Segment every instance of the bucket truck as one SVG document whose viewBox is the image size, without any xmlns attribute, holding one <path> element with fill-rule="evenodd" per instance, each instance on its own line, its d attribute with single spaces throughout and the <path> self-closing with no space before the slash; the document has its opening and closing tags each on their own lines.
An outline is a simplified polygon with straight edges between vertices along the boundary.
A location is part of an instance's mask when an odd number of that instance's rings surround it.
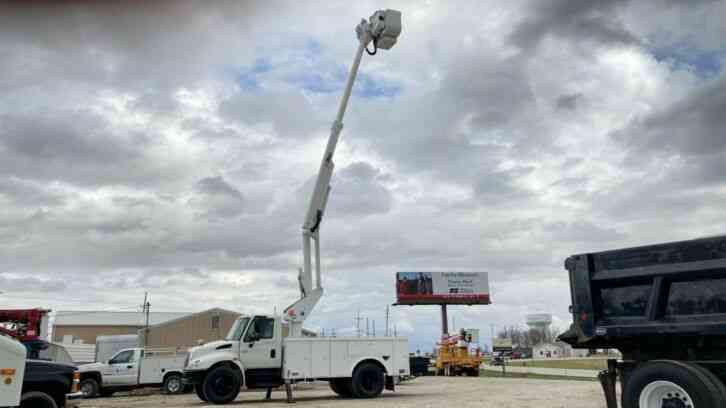
<svg viewBox="0 0 726 408">
<path fill-rule="evenodd" d="M 283 316 L 242 316 L 235 322 L 225 340 L 210 343 L 190 349 L 184 371 L 184 382 L 194 385 L 196 393 L 201 400 L 217 404 L 229 403 L 237 397 L 241 387 L 267 389 L 267 398 L 270 398 L 272 388 L 285 385 L 288 402 L 292 401 L 292 383 L 309 380 L 327 380 L 334 392 L 345 397 L 368 398 L 379 396 L 385 388 L 393 391 L 397 377 L 409 375 L 408 346 L 406 339 L 393 337 L 373 338 L 326 338 L 304 337 L 302 331 L 303 322 L 309 317 L 323 293 L 320 269 L 320 229 L 331 187 L 330 183 L 334 168 L 333 157 L 343 124 L 343 119 L 363 53 L 374 55 L 378 49 L 390 49 L 396 42 L 401 30 L 401 12 L 394 10 L 378 10 L 367 21 L 363 19 L 356 28 L 359 43 L 321 163 L 314 190 L 302 229 L 303 265 L 298 274 L 301 297 L 284 310 Z M 289 335 L 283 338 L 282 332 L 283 322 L 289 327 Z"/>
</svg>

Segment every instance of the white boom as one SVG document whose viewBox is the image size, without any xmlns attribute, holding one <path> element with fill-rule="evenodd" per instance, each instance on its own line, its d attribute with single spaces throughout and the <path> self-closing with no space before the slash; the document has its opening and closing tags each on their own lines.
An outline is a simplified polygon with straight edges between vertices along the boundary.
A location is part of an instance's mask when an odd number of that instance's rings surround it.
<svg viewBox="0 0 726 408">
<path fill-rule="evenodd" d="M 380 49 L 390 49 L 395 43 L 401 31 L 401 12 L 389 9 L 376 11 L 367 22 L 363 18 L 356 28 L 359 44 L 350 70 L 336 117 L 332 124 L 331 131 L 321 163 L 315 186 L 302 228 L 303 254 L 303 266 L 299 272 L 301 298 L 285 309 L 284 315 L 290 326 L 290 336 L 297 337 L 302 336 L 302 324 L 309 315 L 323 294 L 320 270 L 320 227 L 331 188 L 330 183 L 334 168 L 333 157 L 343 125 L 343 119 L 355 80 L 364 50 L 373 55 Z M 313 284 L 311 242 L 314 241 L 315 248 L 315 288 Z M 372 41 L 375 49 L 371 52 L 367 48 Z"/>
</svg>

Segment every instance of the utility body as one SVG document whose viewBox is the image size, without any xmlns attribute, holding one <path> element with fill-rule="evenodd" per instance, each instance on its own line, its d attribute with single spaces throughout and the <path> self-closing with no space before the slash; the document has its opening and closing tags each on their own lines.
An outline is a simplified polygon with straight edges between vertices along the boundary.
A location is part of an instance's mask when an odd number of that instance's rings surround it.
<svg viewBox="0 0 726 408">
<path fill-rule="evenodd" d="M 173 394 L 183 392 L 182 377 L 184 367 L 187 357 L 187 353 L 180 353 L 173 349 L 130 348 L 121 350 L 107 361 L 78 366 L 81 373 L 81 389 L 86 397 L 109 396 L 118 391 L 129 390 L 142 387 L 156 387 L 161 386 L 165 392 Z"/>
<path fill-rule="evenodd" d="M 622 361 L 609 360 L 609 368 L 599 375 L 609 408 L 617 408 L 616 381 L 620 377 L 622 388 L 622 408 L 699 408 L 726 407 L 726 285 L 726 236 L 708 238 L 570 256 L 564 263 L 570 277 L 573 325 L 559 338 L 577 348 L 616 348 L 622 353 Z"/>
<path fill-rule="evenodd" d="M 358 46 L 346 83 L 336 117 L 332 125 L 302 229 L 303 265 L 299 272 L 300 298 L 284 310 L 283 316 L 242 316 L 236 321 L 225 340 L 211 343 L 191 349 L 188 363 L 184 372 L 186 383 L 193 384 L 200 399 L 219 404 L 232 402 L 242 388 L 266 388 L 269 399 L 272 388 L 285 384 L 288 401 L 292 400 L 291 383 L 308 380 L 328 380 L 333 391 L 340 395 L 367 398 L 378 396 L 384 388 L 393 389 L 398 376 L 409 376 L 408 346 L 405 338 L 303 338 L 303 323 L 310 315 L 323 294 L 321 275 L 320 240 L 321 225 L 331 189 L 330 184 L 334 168 L 333 157 L 343 126 L 343 119 L 363 53 L 374 55 L 380 49 L 390 49 L 396 42 L 401 30 L 401 13 L 394 10 L 380 10 L 356 26 Z M 289 337 L 282 338 L 283 318 L 289 330 Z M 368 48 L 372 43 L 373 51 Z"/>
</svg>

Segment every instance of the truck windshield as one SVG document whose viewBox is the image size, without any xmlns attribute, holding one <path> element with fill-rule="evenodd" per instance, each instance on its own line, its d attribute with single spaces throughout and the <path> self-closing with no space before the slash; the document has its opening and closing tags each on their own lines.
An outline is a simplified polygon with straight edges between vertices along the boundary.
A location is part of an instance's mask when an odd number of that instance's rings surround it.
<svg viewBox="0 0 726 408">
<path fill-rule="evenodd" d="M 249 317 L 238 318 L 230 329 L 226 338 L 226 340 L 239 340 L 247 325 L 250 319 Z"/>
</svg>

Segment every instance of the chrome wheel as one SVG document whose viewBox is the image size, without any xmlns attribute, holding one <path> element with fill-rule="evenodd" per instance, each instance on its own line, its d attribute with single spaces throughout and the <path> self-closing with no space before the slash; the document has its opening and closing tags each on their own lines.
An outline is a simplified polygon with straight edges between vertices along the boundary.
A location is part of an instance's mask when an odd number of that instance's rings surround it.
<svg viewBox="0 0 726 408">
<path fill-rule="evenodd" d="M 690 396 L 681 386 L 669 381 L 655 381 L 646 385 L 641 392 L 639 400 L 639 408 L 702 408 L 700 407 L 695 407 Z"/>
<path fill-rule="evenodd" d="M 181 387 L 181 382 L 179 378 L 175 377 L 171 378 L 169 378 L 167 382 L 167 391 L 170 393 L 176 393 L 180 391 Z"/>
</svg>

